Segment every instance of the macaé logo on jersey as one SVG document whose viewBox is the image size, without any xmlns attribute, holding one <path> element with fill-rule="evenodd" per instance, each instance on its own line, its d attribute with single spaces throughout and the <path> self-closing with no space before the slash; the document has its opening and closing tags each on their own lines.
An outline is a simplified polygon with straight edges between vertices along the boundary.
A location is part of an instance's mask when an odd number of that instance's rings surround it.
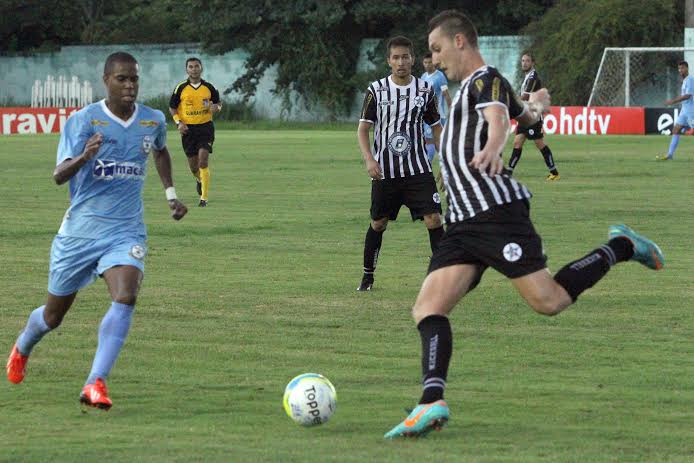
<svg viewBox="0 0 694 463">
<path fill-rule="evenodd" d="M 409 137 L 406 133 L 402 132 L 396 132 L 390 136 L 388 140 L 388 146 L 391 153 L 397 156 L 401 157 L 409 154 L 410 148 L 412 143 Z"/>
<path fill-rule="evenodd" d="M 118 162 L 111 160 L 97 159 L 94 165 L 93 172 L 93 177 L 103 180 L 112 180 L 116 178 L 137 178 L 144 177 L 145 173 L 144 167 L 139 164 L 130 162 Z"/>
</svg>

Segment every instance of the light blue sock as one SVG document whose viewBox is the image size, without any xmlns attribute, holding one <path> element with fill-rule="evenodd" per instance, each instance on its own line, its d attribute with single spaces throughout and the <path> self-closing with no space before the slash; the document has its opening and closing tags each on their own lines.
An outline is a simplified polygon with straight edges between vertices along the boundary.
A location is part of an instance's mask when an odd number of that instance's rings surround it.
<svg viewBox="0 0 694 463">
<path fill-rule="evenodd" d="M 18 351 L 23 355 L 29 356 L 34 346 L 41 340 L 43 336 L 51 330 L 44 320 L 44 310 L 45 306 L 41 306 L 34 310 L 29 316 L 26 327 L 19 336 L 16 342 Z"/>
<path fill-rule="evenodd" d="M 111 306 L 100 324 L 98 340 L 98 345 L 91 371 L 85 384 L 93 384 L 97 378 L 106 379 L 116 361 L 122 347 L 127 336 L 130 326 L 132 317 L 134 310 L 134 306 L 113 302 Z"/>
<path fill-rule="evenodd" d="M 671 158 L 674 156 L 674 153 L 678 145 L 680 136 L 679 134 L 672 135 L 672 139 L 670 144 L 668 153 L 668 157 Z"/>
</svg>

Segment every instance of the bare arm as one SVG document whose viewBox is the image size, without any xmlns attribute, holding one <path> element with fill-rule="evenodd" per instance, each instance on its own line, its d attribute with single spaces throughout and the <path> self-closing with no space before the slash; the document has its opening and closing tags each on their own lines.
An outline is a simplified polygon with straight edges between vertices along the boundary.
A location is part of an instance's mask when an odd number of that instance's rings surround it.
<svg viewBox="0 0 694 463">
<path fill-rule="evenodd" d="M 443 89 L 442 93 L 446 102 L 449 113 L 452 105 L 452 99 L 448 90 L 448 89 L 444 90 Z"/>
<path fill-rule="evenodd" d="M 532 125 L 539 121 L 544 113 L 548 112 L 551 102 L 549 92 L 544 88 L 539 90 L 528 95 L 529 98 L 527 108 L 521 115 L 516 118 L 517 122 L 523 127 L 527 127 Z"/>
<path fill-rule="evenodd" d="M 177 126 L 179 133 L 183 135 L 183 134 L 187 133 L 188 129 L 187 125 L 182 121 L 178 115 L 177 110 L 178 109 L 174 108 L 169 107 L 169 111 L 173 119 Z"/>
<path fill-rule="evenodd" d="M 440 152 L 440 145 L 441 141 L 442 127 L 440 123 L 431 127 L 432 131 L 435 148 L 437 152 Z"/>
<path fill-rule="evenodd" d="M 160 150 L 153 150 L 153 156 L 157 171 L 161 181 L 165 189 L 173 188 L 171 158 L 166 146 Z M 177 199 L 168 199 L 169 208 L 173 211 L 171 216 L 176 220 L 180 220 L 187 212 L 186 206 Z"/>
<path fill-rule="evenodd" d="M 488 136 L 487 141 L 483 149 L 475 154 L 469 165 L 483 172 L 488 172 L 489 176 L 494 176 L 502 171 L 503 167 L 503 162 L 500 154 L 504 147 L 508 137 L 510 124 L 508 113 L 508 109 L 504 106 L 499 104 L 493 104 L 483 108 L 482 113 L 488 124 Z"/>
<path fill-rule="evenodd" d="M 88 139 L 86 143 L 83 151 L 79 156 L 72 158 L 66 160 L 57 166 L 56 167 L 53 173 L 53 178 L 57 185 L 61 185 L 69 180 L 92 158 L 96 155 L 101 145 L 103 138 L 102 134 L 98 132 Z"/>
<path fill-rule="evenodd" d="M 370 138 L 370 133 L 372 124 L 360 120 L 357 133 L 359 146 L 367 171 L 368 175 L 375 180 L 379 180 L 383 178 L 380 166 L 371 153 Z"/>
<path fill-rule="evenodd" d="M 672 105 L 677 104 L 688 99 L 692 97 L 692 95 L 690 94 L 686 94 L 669 100 L 666 100 L 665 104 L 668 105 Z"/>
</svg>

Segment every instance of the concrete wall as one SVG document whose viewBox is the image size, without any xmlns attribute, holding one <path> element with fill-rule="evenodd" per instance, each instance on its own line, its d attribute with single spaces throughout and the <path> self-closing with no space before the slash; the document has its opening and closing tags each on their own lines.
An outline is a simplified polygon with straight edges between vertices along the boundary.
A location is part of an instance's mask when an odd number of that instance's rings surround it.
<svg viewBox="0 0 694 463">
<path fill-rule="evenodd" d="M 67 46 L 54 53 L 43 53 L 28 57 L 0 56 L 0 102 L 12 101 L 18 105 L 29 105 L 31 100 L 31 89 L 35 80 L 45 80 L 47 75 L 64 75 L 68 80 L 74 75 L 81 81 L 88 80 L 92 83 L 95 99 L 103 98 L 105 91 L 101 80 L 104 60 L 111 52 L 126 51 L 134 55 L 140 63 L 141 86 L 139 99 L 144 100 L 164 95 L 170 95 L 175 85 L 186 77 L 184 69 L 185 58 L 196 55 L 202 59 L 204 67 L 203 78 L 210 81 L 221 91 L 229 87 L 234 80 L 243 73 L 243 65 L 248 53 L 237 49 L 222 55 L 210 55 L 202 52 L 198 44 L 171 44 L 163 45 Z M 297 98 L 290 114 L 281 112 L 282 100 L 271 92 L 276 74 L 276 68 L 270 68 L 260 83 L 253 104 L 258 115 L 265 118 L 285 118 L 295 120 L 315 120 L 327 117 L 327 113 L 319 108 L 312 107 L 311 111 L 306 110 Z M 497 67 L 511 81 L 515 81 L 515 74 L 523 44 L 522 37 L 511 36 L 507 37 L 480 37 L 480 47 L 488 63 Z M 369 68 L 366 51 L 372 49 L 379 41 L 370 39 L 363 42 L 361 57 L 358 69 L 365 70 Z M 356 119 L 359 109 L 360 96 L 352 113 Z M 223 97 L 230 100 L 238 99 L 239 95 L 231 94 Z M 452 91 L 456 89 L 455 83 L 451 83 Z"/>
</svg>

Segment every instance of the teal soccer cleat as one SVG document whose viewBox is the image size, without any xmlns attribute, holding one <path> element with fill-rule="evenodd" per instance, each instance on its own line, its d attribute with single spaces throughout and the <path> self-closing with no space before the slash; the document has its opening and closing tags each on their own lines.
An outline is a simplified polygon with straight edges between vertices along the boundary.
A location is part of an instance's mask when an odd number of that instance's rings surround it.
<svg viewBox="0 0 694 463">
<path fill-rule="evenodd" d="M 402 437 L 424 437 L 433 429 L 440 430 L 446 423 L 449 419 L 449 409 L 445 401 L 441 400 L 427 404 L 420 404 L 412 411 L 404 421 L 385 434 L 383 438 L 392 439 Z"/>
<path fill-rule="evenodd" d="M 624 224 L 610 226 L 608 230 L 608 236 L 610 239 L 618 237 L 624 237 L 628 239 L 632 242 L 634 249 L 634 253 L 631 259 L 636 261 L 654 270 L 659 270 L 663 268 L 665 264 L 664 256 L 657 244 L 645 237 L 638 234 Z"/>
</svg>

